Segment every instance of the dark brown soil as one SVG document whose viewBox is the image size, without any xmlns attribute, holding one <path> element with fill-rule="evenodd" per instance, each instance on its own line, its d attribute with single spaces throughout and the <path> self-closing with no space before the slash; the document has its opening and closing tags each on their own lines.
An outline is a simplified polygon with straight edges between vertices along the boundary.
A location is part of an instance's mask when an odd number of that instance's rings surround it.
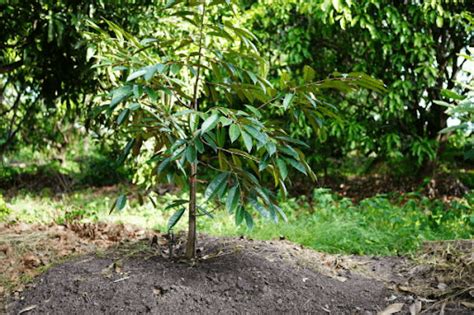
<svg viewBox="0 0 474 315">
<path fill-rule="evenodd" d="M 271 314 L 275 313 L 360 314 L 470 314 L 474 305 L 470 268 L 466 268 L 472 243 L 468 241 L 445 244 L 430 244 L 430 251 L 419 257 L 419 264 L 402 257 L 370 257 L 333 255 L 316 252 L 285 241 L 255 241 L 243 239 L 217 238 L 202 236 L 199 241 L 199 258 L 192 262 L 179 259 L 169 259 L 168 240 L 155 234 L 141 241 L 128 241 L 122 238 L 121 244 L 106 250 L 78 257 L 51 268 L 26 287 L 12 292 L 6 309 L 9 314 L 150 314 L 225 313 Z M 453 260 L 453 249 L 459 247 L 458 263 L 450 264 L 456 276 L 443 269 L 447 259 Z M 173 250 L 179 255 L 183 250 L 182 237 L 178 237 Z M 97 235 L 116 235 L 110 232 L 97 233 Z M 447 257 L 446 245 L 450 249 Z"/>
<path fill-rule="evenodd" d="M 324 255 L 311 256 L 310 252 L 288 243 L 274 243 L 243 240 L 205 238 L 200 240 L 200 245 L 208 249 L 196 263 L 168 259 L 148 251 L 133 255 L 118 251 L 110 252 L 104 257 L 92 255 L 81 257 L 50 269 L 42 275 L 15 301 L 8 306 L 8 313 L 17 314 L 23 311 L 32 314 L 64 314 L 79 313 L 92 314 L 101 313 L 114 314 L 147 313 L 159 314 L 168 313 L 293 313 L 297 312 L 351 314 L 374 314 L 395 301 L 394 293 L 387 289 L 382 282 L 345 271 L 336 272 L 333 266 L 324 265 Z M 142 243 L 133 247 L 148 247 L 148 244 Z"/>
</svg>

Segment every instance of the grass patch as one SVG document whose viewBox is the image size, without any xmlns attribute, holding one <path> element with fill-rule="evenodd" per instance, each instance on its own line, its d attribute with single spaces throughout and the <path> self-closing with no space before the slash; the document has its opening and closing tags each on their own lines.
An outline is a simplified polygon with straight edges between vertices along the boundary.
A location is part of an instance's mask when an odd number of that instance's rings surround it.
<svg viewBox="0 0 474 315">
<path fill-rule="evenodd" d="M 198 231 L 212 235 L 227 236 L 245 235 L 252 238 L 265 240 L 283 237 L 289 240 L 324 252 L 379 255 L 392 255 L 412 253 L 426 240 L 447 240 L 472 238 L 474 231 L 474 195 L 470 194 L 447 203 L 413 194 L 394 196 L 382 195 L 366 199 L 357 204 L 346 198 L 340 198 L 326 189 L 318 189 L 314 191 L 312 201 L 300 197 L 281 201 L 280 205 L 288 216 L 288 222 L 273 223 L 257 217 L 254 229 L 250 230 L 243 226 L 235 226 L 233 217 L 223 211 L 213 213 L 214 219 L 202 215 L 198 221 Z M 123 211 L 108 214 L 121 188 L 116 185 L 114 189 L 87 189 L 55 197 L 47 193 L 43 194 L 22 193 L 8 200 L 6 205 L 12 210 L 7 219 L 32 223 L 37 222 L 48 223 L 52 221 L 59 223 L 72 220 L 118 222 L 133 224 L 166 232 L 166 224 L 173 211 L 158 211 L 150 201 L 141 205 L 132 197 Z M 180 198 L 187 198 L 185 194 L 179 196 L 167 194 L 162 196 L 156 196 L 157 206 L 163 209 L 173 200 Z M 186 215 L 177 226 L 177 230 L 186 229 Z"/>
</svg>

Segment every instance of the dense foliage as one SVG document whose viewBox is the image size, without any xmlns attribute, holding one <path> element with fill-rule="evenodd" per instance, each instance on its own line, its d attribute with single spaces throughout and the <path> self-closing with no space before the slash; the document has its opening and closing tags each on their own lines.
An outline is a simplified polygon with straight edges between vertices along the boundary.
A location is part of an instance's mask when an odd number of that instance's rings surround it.
<svg viewBox="0 0 474 315">
<path fill-rule="evenodd" d="M 110 104 L 101 106 L 100 110 L 107 117 L 114 117 L 113 126 L 130 139 L 125 147 L 124 157 L 131 153 L 135 156 L 141 178 L 137 181 L 148 191 L 159 183 L 168 182 L 189 188 L 189 231 L 187 257 L 194 257 L 196 214 L 209 214 L 204 205 L 196 204 L 196 194 L 203 175 L 218 172 L 209 182 L 205 191 L 206 200 L 216 198 L 224 203 L 227 211 L 234 214 L 236 223 L 246 222 L 249 227 L 254 226 L 248 203 L 255 212 L 275 220 L 284 215 L 275 201 L 275 194 L 264 185 L 271 177 L 275 186 L 285 194 L 289 167 L 315 179 L 315 175 L 306 162 L 305 156 L 298 146 L 306 146 L 303 142 L 291 138 L 279 123 L 282 118 L 296 120 L 302 115 L 320 121 L 326 116 L 335 116 L 333 108 L 320 97 L 322 89 L 337 89 L 346 93 L 360 86 L 383 92 L 382 83 L 361 73 L 337 74 L 327 80 L 315 80 L 314 70 L 307 66 L 302 80 L 293 81 L 288 74 L 280 76 L 281 87 L 278 91 L 266 78 L 267 66 L 254 43 L 255 35 L 239 26 L 232 13 L 238 8 L 229 3 L 219 1 L 188 3 L 172 0 L 164 8 L 159 26 L 149 37 L 139 40 L 112 22 L 107 23 L 114 33 L 113 37 L 91 22 L 92 28 L 100 34 L 97 41 L 99 65 L 119 72 L 111 79 L 113 85 L 124 79 L 112 93 Z M 170 220 L 169 229 L 173 227 L 185 212 L 183 205 L 188 200 L 178 200 L 170 206 L 179 209 Z M 122 195 L 117 201 L 118 208 L 122 208 L 126 200 Z M 278 119 L 271 119 L 267 113 L 273 113 Z M 220 14 L 226 8 L 230 15 Z"/>
<path fill-rule="evenodd" d="M 82 34 L 85 18 L 110 18 L 135 32 L 145 22 L 141 21 L 153 7 L 150 1 L 99 2 L 95 1 L 57 1 L 35 0 L 33 1 L 3 1 L 0 5 L 0 106 L 0 155 L 10 149 L 19 149 L 20 145 L 33 144 L 38 148 L 45 145 L 64 147 L 75 127 L 74 123 L 87 124 L 87 113 L 93 103 L 93 96 L 99 84 L 97 76 L 91 68 L 93 51 Z"/>
<path fill-rule="evenodd" d="M 434 105 L 434 100 L 449 99 L 449 93 L 444 93 L 444 89 L 452 89 L 465 60 L 459 53 L 470 53 L 466 49 L 472 44 L 473 30 L 469 12 L 469 1 L 404 1 L 367 0 L 359 1 L 334 1 L 267 0 L 255 2 L 248 10 L 246 21 L 263 43 L 267 58 L 272 66 L 274 78 L 282 70 L 302 71 L 304 65 L 311 65 L 319 78 L 332 71 L 362 71 L 383 80 L 389 89 L 386 95 L 368 94 L 364 91 L 356 94 L 339 106 L 344 117 L 344 123 L 334 120 L 329 122 L 317 131 L 314 144 L 319 153 L 315 160 L 324 160 L 319 165 L 327 164 L 326 158 L 341 158 L 352 153 L 371 158 L 371 162 L 390 161 L 397 165 L 403 160 L 411 173 L 421 166 L 431 166 L 427 163 L 445 150 L 447 138 L 439 136 L 439 131 L 447 126 L 447 116 L 441 107 Z M 309 133 L 309 122 L 301 117 L 301 123 L 294 125 L 295 134 Z"/>
</svg>

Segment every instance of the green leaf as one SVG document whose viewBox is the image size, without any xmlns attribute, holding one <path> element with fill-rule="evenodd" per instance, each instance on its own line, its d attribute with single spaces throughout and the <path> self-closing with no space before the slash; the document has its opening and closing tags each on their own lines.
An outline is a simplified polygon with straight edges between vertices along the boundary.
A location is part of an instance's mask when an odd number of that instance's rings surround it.
<svg viewBox="0 0 474 315">
<path fill-rule="evenodd" d="M 124 150 L 118 160 L 118 163 L 121 164 L 123 163 L 129 154 L 135 142 L 135 139 L 130 139 L 127 143 L 124 149 Z"/>
<path fill-rule="evenodd" d="M 196 148 L 194 145 L 188 145 L 185 152 L 186 159 L 191 163 L 193 163 L 197 161 L 197 157 Z"/>
<path fill-rule="evenodd" d="M 285 161 L 289 163 L 292 167 L 304 174 L 307 175 L 306 169 L 304 165 L 301 163 L 293 159 L 289 158 L 285 158 Z"/>
<path fill-rule="evenodd" d="M 235 212 L 235 222 L 237 226 L 241 224 L 244 218 L 244 211 L 245 211 L 242 206 L 238 206 Z"/>
<path fill-rule="evenodd" d="M 167 227 L 169 232 L 179 221 L 183 215 L 185 211 L 185 208 L 181 208 L 170 217 L 168 223 Z"/>
<path fill-rule="evenodd" d="M 143 86 L 135 84 L 133 87 L 133 93 L 136 99 L 137 97 L 137 99 L 142 96 L 143 90 Z"/>
<path fill-rule="evenodd" d="M 213 139 L 208 135 L 210 134 L 205 134 L 202 136 L 207 144 L 216 152 L 217 152 L 217 146 L 214 140 L 215 139 Z"/>
<path fill-rule="evenodd" d="M 239 204 L 240 198 L 240 190 L 238 185 L 236 184 L 229 190 L 226 201 L 226 206 L 225 204 L 226 210 L 230 213 L 231 213 L 236 209 Z"/>
<path fill-rule="evenodd" d="M 205 149 L 204 150 L 204 146 L 203 144 L 199 138 L 195 138 L 194 140 L 194 144 L 196 148 L 199 153 L 203 153 Z"/>
<path fill-rule="evenodd" d="M 139 103 L 132 103 L 128 105 L 128 109 L 132 111 L 134 111 L 142 107 L 141 106 Z"/>
<path fill-rule="evenodd" d="M 149 81 L 154 75 L 157 70 L 158 69 L 154 66 L 150 66 L 146 71 L 145 76 L 144 74 L 144 79 L 147 81 Z"/>
<path fill-rule="evenodd" d="M 267 218 L 269 217 L 269 213 L 261 203 L 255 198 L 251 198 L 250 201 L 250 203 L 252 206 L 262 217 Z"/>
<path fill-rule="evenodd" d="M 288 174 L 288 172 L 286 164 L 284 160 L 280 158 L 278 158 L 276 162 L 277 162 L 277 165 L 280 172 L 280 174 L 283 180 L 285 180 Z"/>
<path fill-rule="evenodd" d="M 270 141 L 268 143 L 267 141 L 266 148 L 267 151 L 270 157 L 271 156 L 276 152 L 276 149 L 277 151 L 276 147 L 275 143 L 274 143 Z"/>
<path fill-rule="evenodd" d="M 180 206 L 189 202 L 189 200 L 183 199 L 177 199 L 179 200 L 175 200 L 164 209 L 165 210 L 167 210 Z"/>
<path fill-rule="evenodd" d="M 290 137 L 284 136 L 276 136 L 277 139 L 292 143 L 297 144 L 303 146 L 307 148 L 310 148 L 307 144 L 301 141 Z"/>
<path fill-rule="evenodd" d="M 156 102 L 158 99 L 158 94 L 152 89 L 148 87 L 143 88 L 153 102 Z"/>
<path fill-rule="evenodd" d="M 117 118 L 117 124 L 120 125 L 125 121 L 128 116 L 130 112 L 131 111 L 127 108 L 125 109 L 121 112 Z"/>
<path fill-rule="evenodd" d="M 240 131 L 240 127 L 236 124 L 232 124 L 229 128 L 229 136 L 232 143 L 237 139 L 239 138 L 241 132 Z"/>
<path fill-rule="evenodd" d="M 248 229 L 251 230 L 253 229 L 254 225 L 253 219 L 250 213 L 244 210 L 243 211 L 243 212 L 246 223 Z"/>
<path fill-rule="evenodd" d="M 244 125 L 243 127 L 247 133 L 248 133 L 255 139 L 262 144 L 264 144 L 267 142 L 267 138 L 265 134 L 256 129 L 255 127 L 247 125 Z"/>
<path fill-rule="evenodd" d="M 270 161 L 269 156 L 269 154 L 265 154 L 263 158 L 260 161 L 258 171 L 259 169 L 259 173 L 260 172 L 264 170 L 268 167 Z"/>
<path fill-rule="evenodd" d="M 442 89 L 441 94 L 443 96 L 447 98 L 450 98 L 454 100 L 462 100 L 466 97 L 450 90 L 444 89 Z"/>
<path fill-rule="evenodd" d="M 314 80 L 316 73 L 314 70 L 314 69 L 307 65 L 305 65 L 303 69 L 303 78 L 305 82 L 309 82 Z"/>
<path fill-rule="evenodd" d="M 259 119 L 262 118 L 262 114 L 261 113 L 258 109 L 253 106 L 249 105 L 245 105 L 246 108 L 252 112 L 255 116 L 255 117 Z"/>
<path fill-rule="evenodd" d="M 204 195 L 207 200 L 209 200 L 221 189 L 222 185 L 225 185 L 225 183 L 228 177 L 228 173 L 222 173 L 218 175 L 210 182 L 210 183 L 206 189 Z"/>
<path fill-rule="evenodd" d="M 298 159 L 299 155 L 298 154 L 291 146 L 285 145 L 279 147 L 279 151 L 285 153 L 285 154 L 293 157 L 297 159 Z"/>
<path fill-rule="evenodd" d="M 285 96 L 283 103 L 283 106 L 285 110 L 287 110 L 291 104 L 294 98 L 295 94 L 289 93 Z"/>
<path fill-rule="evenodd" d="M 213 114 L 204 121 L 201 127 L 201 134 L 203 134 L 215 128 L 219 120 L 219 117 L 217 113 Z"/>
<path fill-rule="evenodd" d="M 177 74 L 179 73 L 182 67 L 180 64 L 175 63 L 171 65 L 170 69 L 172 73 L 176 75 Z"/>
<path fill-rule="evenodd" d="M 159 174 L 170 164 L 171 160 L 171 158 L 165 158 L 159 165 L 157 169 L 157 174 Z"/>
<path fill-rule="evenodd" d="M 286 215 L 280 207 L 274 204 L 270 204 L 270 206 L 273 210 L 274 208 L 286 223 L 288 220 Z"/>
<path fill-rule="evenodd" d="M 113 213 L 112 212 L 115 208 L 120 211 L 121 210 L 125 207 L 127 201 L 127 197 L 126 196 L 122 194 L 116 200 L 111 209 L 109 213 Z"/>
<path fill-rule="evenodd" d="M 114 90 L 112 93 L 112 98 L 111 102 L 109 106 L 112 107 L 116 106 L 118 104 L 124 100 L 129 96 L 132 94 L 132 86 L 127 85 L 125 86 L 124 86 Z"/>
<path fill-rule="evenodd" d="M 132 73 L 127 77 L 126 82 L 131 81 L 139 77 L 145 75 L 143 74 L 147 73 L 147 69 L 142 69 L 137 71 L 136 71 Z"/>
<path fill-rule="evenodd" d="M 198 212 L 203 214 L 211 218 L 212 219 L 215 217 L 211 214 L 213 213 L 211 213 L 204 208 L 200 206 L 197 206 L 197 208 Z"/>
<path fill-rule="evenodd" d="M 252 149 L 253 145 L 252 137 L 245 131 L 243 130 L 241 131 L 243 139 L 243 140 L 248 152 L 250 153 Z"/>
</svg>

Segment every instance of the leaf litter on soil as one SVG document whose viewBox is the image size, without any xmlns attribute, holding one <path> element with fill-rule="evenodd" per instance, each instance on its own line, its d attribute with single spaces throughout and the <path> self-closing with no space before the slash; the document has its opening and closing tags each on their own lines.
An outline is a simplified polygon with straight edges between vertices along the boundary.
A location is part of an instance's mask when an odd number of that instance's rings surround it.
<svg viewBox="0 0 474 315">
<path fill-rule="evenodd" d="M 125 240 L 136 240 L 149 237 L 153 232 L 119 224 L 91 223 L 78 223 L 74 222 L 63 225 L 52 224 L 46 225 L 18 223 L 12 224 L 0 223 L 0 310 L 3 309 L 2 304 L 7 294 L 19 295 L 23 290 L 25 284 L 34 277 L 48 269 L 51 265 L 61 262 L 69 257 L 104 250 Z"/>
<path fill-rule="evenodd" d="M 373 313 L 390 314 L 401 307 L 402 312 L 414 314 L 451 313 L 468 314 L 473 305 L 472 270 L 472 241 L 427 243 L 422 253 L 413 261 L 400 257 L 370 257 L 335 255 L 316 252 L 285 241 L 255 241 L 240 239 L 200 237 L 199 259 L 192 263 L 178 259 L 184 244 L 184 236 L 178 235 L 172 244 L 176 258 L 172 260 L 168 259 L 170 244 L 164 235 L 120 224 L 90 223 L 80 223 L 72 222 L 65 225 L 0 224 L 0 294 L 4 299 L 9 295 L 16 313 L 23 311 L 31 313 L 55 310 L 44 308 L 40 299 L 33 301 L 40 294 L 45 294 L 44 280 L 70 294 L 70 282 L 91 294 L 84 301 L 102 297 L 109 304 L 110 297 L 106 296 L 112 285 L 136 285 L 135 291 L 140 292 L 142 286 L 148 284 L 155 299 L 149 301 L 149 296 L 141 292 L 136 297 L 137 301 L 122 306 L 126 308 L 146 306 L 143 311 L 156 311 L 156 297 L 173 292 L 174 303 L 191 297 L 198 300 L 187 308 L 198 310 L 204 301 L 222 301 L 221 307 L 233 307 L 238 312 L 249 299 L 241 290 L 263 297 L 263 301 L 277 305 L 274 311 L 290 310 L 291 305 L 301 310 L 323 312 L 361 313 L 365 310 Z M 200 292 L 197 296 L 184 284 L 189 281 L 198 287 L 202 286 L 212 293 Z M 155 276 L 158 271 L 165 279 L 166 285 L 149 282 L 147 277 Z M 212 295 L 220 289 L 228 294 L 238 296 L 235 300 L 227 301 L 228 296 Z M 93 291 L 104 285 L 105 296 Z M 236 283 L 236 287 L 219 287 L 230 281 Z M 256 312 L 270 310 L 257 303 Z M 296 292 L 296 295 L 280 296 L 278 292 Z M 278 280 L 286 275 L 285 282 L 290 286 L 290 290 Z M 29 280 L 42 273 L 41 277 L 28 284 Z M 54 277 L 62 272 L 68 279 Z M 75 305 L 77 311 L 87 305 Z M 61 296 L 63 303 L 67 303 L 67 296 Z M 58 293 L 47 291 L 53 298 Z M 242 276 L 248 268 L 250 275 Z M 47 272 L 51 265 L 55 272 Z M 267 268 L 271 274 L 267 274 L 262 268 Z M 257 281 L 258 275 L 266 277 Z M 25 301 L 25 289 L 28 293 Z M 317 297 L 318 303 L 312 300 Z"/>
</svg>

